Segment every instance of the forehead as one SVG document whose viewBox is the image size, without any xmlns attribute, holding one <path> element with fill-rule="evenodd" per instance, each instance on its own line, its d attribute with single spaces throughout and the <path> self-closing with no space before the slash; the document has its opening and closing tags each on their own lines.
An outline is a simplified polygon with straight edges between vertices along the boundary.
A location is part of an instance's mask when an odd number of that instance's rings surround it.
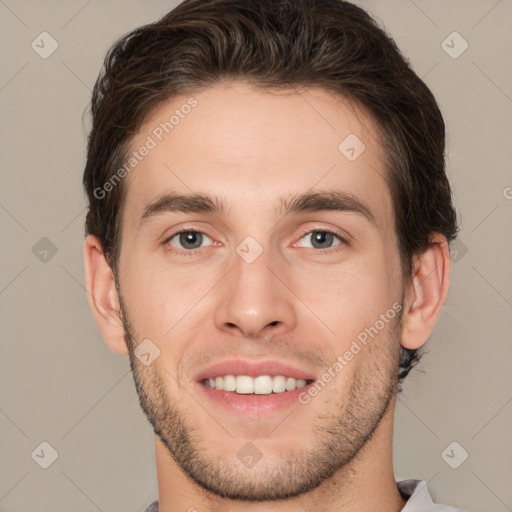
<svg viewBox="0 0 512 512">
<path fill-rule="evenodd" d="M 385 179 L 384 153 L 380 143 L 376 124 L 364 109 L 342 97 L 321 89 L 266 91 L 258 90 L 242 81 L 208 87 L 200 92 L 176 97 L 162 104 L 148 117 L 131 143 L 130 154 L 135 151 L 140 159 L 126 178 L 125 222 L 130 223 L 143 214 L 145 208 L 160 196 L 171 193 L 191 194 L 199 193 L 220 199 L 224 211 L 237 216 L 249 216 L 267 210 L 278 211 L 283 198 L 317 190 L 343 190 L 371 206 L 380 225 L 390 224 L 392 208 L 390 196 Z M 151 149 L 139 151 L 145 146 Z"/>
</svg>

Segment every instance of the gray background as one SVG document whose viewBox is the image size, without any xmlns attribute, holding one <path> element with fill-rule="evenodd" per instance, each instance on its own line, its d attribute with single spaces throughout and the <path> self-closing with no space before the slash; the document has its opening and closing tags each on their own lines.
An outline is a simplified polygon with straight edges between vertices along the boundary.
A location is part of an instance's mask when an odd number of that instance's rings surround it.
<svg viewBox="0 0 512 512">
<path fill-rule="evenodd" d="M 177 2 L 166 1 L 70 1 L 0 0 L 1 75 L 0 86 L 2 166 L 0 196 L 0 221 L 3 237 L 0 271 L 1 342 L 0 377 L 0 512 L 141 511 L 157 494 L 152 431 L 138 405 L 127 356 L 117 356 L 105 347 L 90 313 L 85 292 L 82 251 L 85 203 L 81 185 L 86 140 L 80 120 L 107 49 L 119 36 L 137 26 L 158 19 Z M 379 17 L 437 97 L 446 120 L 448 137 L 448 168 L 461 224 L 449 297 L 419 369 L 410 375 L 397 409 L 394 449 L 396 477 L 426 479 L 435 499 L 475 512 L 512 511 L 512 343 L 512 206 L 511 139 L 512 117 L 511 0 L 448 1 L 376 0 L 358 3 Z M 30 47 L 43 30 L 49 32 L 60 46 L 45 60 Z M 470 45 L 457 59 L 447 54 L 441 43 L 456 30 Z M 40 467 L 33 453 L 44 440 L 58 452 L 58 457 L 46 470 Z M 448 38 L 452 53 L 461 49 L 462 40 Z M 465 451 L 470 455 L 461 465 Z"/>
</svg>

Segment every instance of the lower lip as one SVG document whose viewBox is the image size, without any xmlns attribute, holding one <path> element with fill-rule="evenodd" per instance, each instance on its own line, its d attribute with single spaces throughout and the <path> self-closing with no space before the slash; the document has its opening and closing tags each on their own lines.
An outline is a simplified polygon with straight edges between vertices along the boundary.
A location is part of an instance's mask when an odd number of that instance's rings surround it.
<svg viewBox="0 0 512 512">
<path fill-rule="evenodd" d="M 235 392 L 221 391 L 215 389 L 207 386 L 201 383 L 197 383 L 205 395 L 213 402 L 237 414 L 260 414 L 276 412 L 290 407 L 295 404 L 302 405 L 299 401 L 299 395 L 304 392 L 308 392 L 311 383 L 299 389 L 277 393 L 272 393 L 264 395 L 246 394 L 240 394 Z"/>
</svg>

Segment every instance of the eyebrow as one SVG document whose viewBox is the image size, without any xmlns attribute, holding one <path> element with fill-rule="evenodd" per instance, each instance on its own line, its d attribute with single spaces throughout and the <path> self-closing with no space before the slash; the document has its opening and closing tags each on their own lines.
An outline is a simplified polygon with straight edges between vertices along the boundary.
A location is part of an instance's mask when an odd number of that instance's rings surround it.
<svg viewBox="0 0 512 512">
<path fill-rule="evenodd" d="M 354 195 L 343 191 L 310 191 L 302 194 L 291 194 L 279 198 L 278 205 L 275 210 L 278 215 L 283 216 L 294 213 L 328 211 L 352 212 L 360 215 L 376 227 L 378 227 L 376 217 L 371 208 Z M 171 213 L 175 212 L 213 214 L 222 216 L 226 214 L 229 209 L 218 196 L 201 193 L 182 194 L 172 193 L 161 196 L 146 206 L 139 220 L 139 227 L 151 218 L 163 213 Z"/>
</svg>

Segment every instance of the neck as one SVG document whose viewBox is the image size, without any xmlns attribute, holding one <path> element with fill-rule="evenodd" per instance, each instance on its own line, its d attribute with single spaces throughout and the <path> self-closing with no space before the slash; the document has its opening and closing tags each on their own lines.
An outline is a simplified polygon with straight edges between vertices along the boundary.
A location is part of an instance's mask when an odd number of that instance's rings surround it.
<svg viewBox="0 0 512 512">
<path fill-rule="evenodd" d="M 173 460 L 168 450 L 159 437 L 155 435 L 155 447 L 159 492 L 159 512 L 267 512 L 270 506 L 274 512 L 302 512 L 306 510 L 321 512 L 400 512 L 405 504 L 397 489 L 392 463 L 392 445 L 394 406 L 393 399 L 372 437 L 358 453 L 354 459 L 315 489 L 299 496 L 285 500 L 255 503 L 225 499 L 212 494 L 206 491 L 190 479 Z"/>
</svg>

